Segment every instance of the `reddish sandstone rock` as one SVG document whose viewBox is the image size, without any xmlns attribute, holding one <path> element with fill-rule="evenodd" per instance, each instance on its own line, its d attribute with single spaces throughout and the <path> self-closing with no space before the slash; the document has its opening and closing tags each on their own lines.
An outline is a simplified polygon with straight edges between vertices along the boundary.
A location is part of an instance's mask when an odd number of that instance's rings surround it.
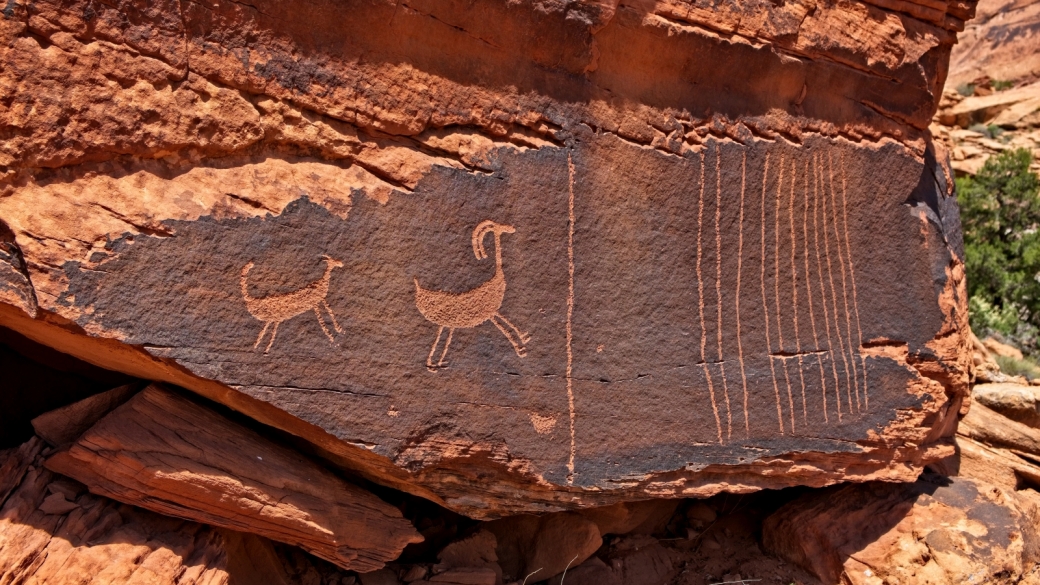
<svg viewBox="0 0 1040 585">
<path fill-rule="evenodd" d="M 676 500 L 650 500 L 638 502 L 624 502 L 609 506 L 587 509 L 579 513 L 596 524 L 601 535 L 614 534 L 628 534 L 634 532 L 638 534 L 652 534 L 664 528 L 675 512 L 680 502 Z"/>
<path fill-rule="evenodd" d="M 50 411 L 32 419 L 32 424 L 36 434 L 52 446 L 65 447 L 72 443 L 104 416 L 128 400 L 142 388 L 143 384 L 128 384 L 95 395 L 76 402 L 67 406 Z"/>
<path fill-rule="evenodd" d="M 998 383 L 994 384 L 978 384 L 972 388 L 972 400 L 1012 420 L 1035 428 L 1040 427 L 1040 389 L 1027 385 L 1008 383 Z"/>
<path fill-rule="evenodd" d="M 609 562 L 614 573 L 623 585 L 654 585 L 667 582 L 673 570 L 673 566 L 668 552 L 661 544 L 651 537 L 641 536 L 635 536 L 623 539 L 612 547 Z"/>
<path fill-rule="evenodd" d="M 569 567 L 578 566 L 590 557 L 603 544 L 597 525 L 577 513 L 556 513 L 539 517 L 526 515 L 512 517 L 487 523 L 484 528 L 496 536 L 498 559 L 506 581 L 523 580 L 527 577 L 543 580 L 559 575 Z"/>
<path fill-rule="evenodd" d="M 0 324 L 99 365 L 180 385 L 309 442 L 326 458 L 367 478 L 481 518 L 796 485 L 915 478 L 923 466 L 952 452 L 950 436 L 967 389 L 966 317 L 961 244 L 950 172 L 927 135 L 952 46 L 974 3 L 890 0 L 703 5 L 683 0 L 550 3 L 485 2 L 478 8 L 449 3 L 321 0 L 302 11 L 293 2 L 107 3 L 12 0 L 0 24 L 0 198 Z"/>
<path fill-rule="evenodd" d="M 763 523 L 763 542 L 768 551 L 808 569 L 826 584 L 843 579 L 857 585 L 877 585 L 893 582 L 938 585 L 966 583 L 1013 583 L 1032 572 L 1040 556 L 1040 536 L 1036 528 L 1040 513 L 1031 500 L 1017 497 L 1013 492 L 973 479 L 933 476 L 910 485 L 871 484 L 833 488 L 808 494 L 781 508 Z"/>
<path fill-rule="evenodd" d="M 407 544 L 423 540 L 397 509 L 368 492 L 346 482 L 302 456 L 154 384 L 106 416 L 68 448 L 48 458 L 46 467 L 84 483 L 92 492 L 156 512 L 256 534 L 298 546 L 343 568 L 365 572 L 381 568 L 384 562 L 396 558 Z"/>
<path fill-rule="evenodd" d="M 56 475 L 42 467 L 42 441 L 34 438 L 18 449 L 0 453 L 0 583 L 44 583 L 63 585 L 138 583 L 153 585 L 245 585 L 259 583 L 278 585 L 309 583 L 313 585 L 341 585 L 348 576 L 295 552 L 278 549 L 265 538 L 166 517 L 86 493 L 84 486 Z M 2 488 L 15 485 L 9 495 Z"/>
<path fill-rule="evenodd" d="M 439 563 L 432 568 L 436 574 L 456 569 L 488 569 L 494 574 L 494 582 L 501 584 L 503 580 L 503 570 L 498 563 L 497 548 L 497 540 L 494 534 L 486 530 L 481 529 L 475 533 L 448 545 L 438 554 Z"/>
<path fill-rule="evenodd" d="M 977 17 L 967 24 L 951 54 L 949 86 L 956 87 L 984 78 L 1001 81 L 1033 81 L 1040 75 L 1040 55 L 1037 50 L 1037 39 L 1032 29 L 1040 12 L 1040 3 L 1030 0 L 981 0 L 978 4 Z"/>
</svg>

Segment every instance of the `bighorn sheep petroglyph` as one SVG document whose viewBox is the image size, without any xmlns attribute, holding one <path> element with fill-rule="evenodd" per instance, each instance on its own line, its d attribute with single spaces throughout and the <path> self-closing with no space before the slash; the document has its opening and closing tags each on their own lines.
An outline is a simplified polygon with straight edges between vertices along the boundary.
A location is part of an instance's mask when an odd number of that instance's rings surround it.
<svg viewBox="0 0 1040 585">
<path fill-rule="evenodd" d="M 454 293 L 424 289 L 415 277 L 416 307 L 426 319 L 440 327 L 425 366 L 431 371 L 435 371 L 448 365 L 444 362 L 455 328 L 472 328 L 489 321 L 496 326 L 512 345 L 517 355 L 522 358 L 527 354 L 524 345 L 530 341 L 530 336 L 522 332 L 499 312 L 506 290 L 506 282 L 502 265 L 500 237 L 502 233 L 515 233 L 514 227 L 487 220 L 479 224 L 474 230 L 472 237 L 472 247 L 477 260 L 484 260 L 487 256 L 483 241 L 488 233 L 494 233 L 496 272 L 492 278 L 474 289 L 461 293 Z M 439 359 L 435 365 L 433 358 L 446 327 L 448 335 Z"/>
<path fill-rule="evenodd" d="M 257 319 L 265 323 L 254 345 L 255 350 L 273 323 L 274 327 L 264 354 L 269 352 L 276 336 L 279 324 L 309 310 L 313 311 L 322 330 L 332 343 L 336 342 L 324 323 L 319 307 L 323 307 L 331 320 L 334 329 L 338 334 L 342 331 L 326 301 L 332 269 L 343 267 L 343 263 L 328 256 L 323 256 L 326 268 L 322 278 L 294 292 L 258 298 L 251 297 L 248 291 L 247 277 L 254 263 L 250 262 L 243 267 L 240 282 L 242 295 L 248 311 Z"/>
</svg>

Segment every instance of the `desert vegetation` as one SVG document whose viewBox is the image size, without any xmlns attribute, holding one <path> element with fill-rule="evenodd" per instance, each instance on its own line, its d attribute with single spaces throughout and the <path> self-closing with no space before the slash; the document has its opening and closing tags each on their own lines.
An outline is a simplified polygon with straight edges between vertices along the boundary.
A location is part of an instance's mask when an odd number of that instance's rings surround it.
<svg viewBox="0 0 1040 585">
<path fill-rule="evenodd" d="M 1040 370 L 1035 361 L 1038 354 L 1038 333 L 1040 329 L 1040 200 L 1040 178 L 1029 169 L 1033 156 L 1027 149 L 1012 149 L 990 158 L 976 175 L 957 179 L 958 200 L 961 210 L 965 247 L 971 326 L 979 337 L 993 336 L 1021 348 L 1027 359 L 1004 358 L 1001 368 L 1006 372 L 1033 378 L 1040 377 Z"/>
</svg>

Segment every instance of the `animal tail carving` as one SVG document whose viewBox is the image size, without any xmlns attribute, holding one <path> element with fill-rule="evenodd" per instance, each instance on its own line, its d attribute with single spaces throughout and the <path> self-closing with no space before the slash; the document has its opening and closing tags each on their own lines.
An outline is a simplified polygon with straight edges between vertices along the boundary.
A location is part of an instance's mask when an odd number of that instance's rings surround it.
<svg viewBox="0 0 1040 585">
<path fill-rule="evenodd" d="M 256 300 L 248 294 L 247 276 L 254 264 L 253 262 L 249 262 L 242 268 L 240 283 L 242 295 L 246 303 Z"/>
</svg>

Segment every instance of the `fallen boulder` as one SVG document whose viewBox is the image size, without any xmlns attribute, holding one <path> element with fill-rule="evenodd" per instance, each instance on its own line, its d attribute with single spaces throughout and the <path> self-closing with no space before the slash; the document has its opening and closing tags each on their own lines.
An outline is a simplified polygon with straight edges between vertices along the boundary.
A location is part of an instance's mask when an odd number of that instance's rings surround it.
<svg viewBox="0 0 1040 585">
<path fill-rule="evenodd" d="M 972 388 L 972 400 L 1012 420 L 1034 428 L 1040 428 L 1040 388 L 1012 383 L 992 383 L 988 384 L 978 384 Z"/>
<path fill-rule="evenodd" d="M 32 425 L 37 435 L 53 447 L 65 447 L 72 443 L 104 416 L 128 400 L 141 389 L 142 384 L 133 383 L 121 386 L 95 395 L 66 406 L 45 413 L 32 419 Z"/>
<path fill-rule="evenodd" d="M 960 421 L 957 433 L 984 443 L 1016 450 L 1036 456 L 1040 456 L 1040 430 L 1015 421 L 996 412 L 981 404 L 973 404 L 967 415 Z"/>
<path fill-rule="evenodd" d="M 533 578 L 532 583 L 554 577 L 561 574 L 570 567 L 579 565 L 592 556 L 603 543 L 597 524 L 576 513 L 556 513 L 540 516 L 522 515 L 489 522 L 483 528 L 495 535 L 497 542 L 496 553 L 506 581 L 524 580 Z"/>
<path fill-rule="evenodd" d="M 1040 535 L 1036 527 L 1040 513 L 1034 504 L 1008 491 L 974 479 L 929 476 L 912 484 L 870 484 L 843 486 L 812 492 L 782 507 L 763 522 L 763 541 L 766 550 L 803 567 L 827 584 L 844 579 L 856 585 L 879 585 L 893 582 L 938 585 L 969 583 L 1016 582 L 1031 571 L 1040 557 Z"/>
<path fill-rule="evenodd" d="M 354 577 L 301 555 L 281 550 L 266 538 L 167 517 L 87 493 L 84 486 L 42 468 L 44 443 L 35 437 L 18 449 L 0 453 L 0 486 L 15 485 L 9 495 L 0 489 L 0 583 L 45 583 L 57 585 L 80 585 L 86 583 L 146 583 L 150 585 L 238 585 L 260 583 L 275 585 L 294 585 L 302 583 L 350 584 Z"/>
<path fill-rule="evenodd" d="M 100 420 L 69 447 L 47 458 L 47 468 L 83 483 L 94 493 L 159 513 L 259 535 L 298 546 L 341 567 L 364 572 L 381 568 L 384 562 L 396 558 L 407 544 L 423 540 L 400 511 L 368 492 L 345 481 L 305 457 L 168 390 L 153 384 Z"/>
</svg>

